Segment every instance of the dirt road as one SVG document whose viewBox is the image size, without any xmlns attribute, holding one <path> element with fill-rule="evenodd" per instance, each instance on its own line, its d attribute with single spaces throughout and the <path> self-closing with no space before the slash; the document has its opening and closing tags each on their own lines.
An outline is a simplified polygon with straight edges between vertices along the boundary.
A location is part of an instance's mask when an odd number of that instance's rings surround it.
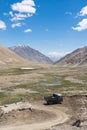
<svg viewBox="0 0 87 130">
<path fill-rule="evenodd" d="M 12 122 L 15 122 L 13 123 L 12 124 L 8 117 L 7 121 L 6 119 L 7 123 L 5 126 L 5 120 L 3 120 L 3 122 L 0 128 L 0 130 L 39 130 L 51 128 L 51 126 L 58 125 L 56 124 L 64 123 L 69 118 L 68 115 L 66 115 L 63 111 L 58 109 L 58 105 L 54 105 L 48 106 L 35 103 L 36 104 L 31 105 L 33 106 L 33 110 L 37 110 L 38 112 L 36 113 L 36 117 L 33 118 L 35 119 L 28 118 L 32 116 L 28 116 L 27 120 L 32 120 L 32 122 L 26 122 L 26 120 L 24 117 L 25 115 L 25 114 L 24 112 L 23 114 L 21 110 L 21 116 L 20 121 L 19 118 L 15 116 L 16 120 Z M 12 114 L 10 115 L 8 111 L 8 116 L 11 116 L 11 119 L 14 120 L 14 117 L 13 119 L 14 115 Z M 27 113 L 26 108 L 25 111 L 27 115 Z M 42 115 L 39 115 L 41 111 Z M 17 109 L 16 109 L 15 114 L 16 114 Z M 17 108 L 18 107 L 13 107 L 15 108 Z M 39 120 L 37 119 L 38 117 L 39 119 Z M 18 111 L 18 113 L 17 116 L 19 113 Z M 33 114 L 35 114 L 34 112 Z M 11 106 L 12 108 L 12 105 Z M 9 107 L 10 109 L 10 106 Z M 23 110 L 23 107 L 22 108 Z M 24 121 L 23 119 L 24 118 Z"/>
<path fill-rule="evenodd" d="M 28 103 L 28 102 L 17 103 L 12 105 L 7 106 L 6 105 L 4 110 L 3 108 L 4 114 L 0 114 L 0 130 L 87 130 L 87 97 L 86 95 L 80 96 L 74 95 L 76 96 L 64 97 L 64 100 L 62 104 L 48 105 L 43 105 L 44 103 L 44 101 L 40 101 Z M 78 120 L 80 120 L 80 127 L 75 126 L 71 125 Z"/>
</svg>

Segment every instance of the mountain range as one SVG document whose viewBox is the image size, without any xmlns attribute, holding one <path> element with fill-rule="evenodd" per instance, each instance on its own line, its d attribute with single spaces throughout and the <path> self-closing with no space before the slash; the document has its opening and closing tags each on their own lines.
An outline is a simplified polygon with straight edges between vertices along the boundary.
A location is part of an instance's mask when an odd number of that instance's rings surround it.
<svg viewBox="0 0 87 130">
<path fill-rule="evenodd" d="M 4 47 L 0 45 L 0 68 L 7 67 L 15 67 L 22 66 L 26 67 L 24 66 L 28 67 L 26 66 L 31 67 L 41 65 L 45 66 L 47 64 L 51 64 L 59 66 L 80 66 L 84 65 L 87 66 L 87 46 L 86 46 L 82 48 L 77 49 L 69 54 L 68 54 L 53 64 L 53 62 L 49 59 L 51 58 L 49 58 L 38 51 L 33 49 L 28 46 L 18 46 L 7 48 Z"/>
<path fill-rule="evenodd" d="M 87 46 L 85 46 L 85 47 L 77 49 L 69 54 L 68 54 L 64 57 L 57 61 L 55 64 L 61 66 L 61 65 L 64 66 L 76 66 L 87 65 Z"/>
<path fill-rule="evenodd" d="M 43 54 L 37 50 L 34 49 L 28 46 L 24 45 L 21 45 L 17 46 L 9 47 L 9 49 L 17 54 L 25 59 L 29 60 L 30 61 L 42 63 L 47 64 L 53 64 L 53 61 L 48 57 Z"/>
</svg>

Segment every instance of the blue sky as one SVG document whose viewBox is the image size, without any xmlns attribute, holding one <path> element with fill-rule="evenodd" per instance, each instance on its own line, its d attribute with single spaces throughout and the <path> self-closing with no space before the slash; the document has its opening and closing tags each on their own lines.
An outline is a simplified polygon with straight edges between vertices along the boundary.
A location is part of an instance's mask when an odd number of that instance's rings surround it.
<svg viewBox="0 0 87 130">
<path fill-rule="evenodd" d="M 87 45 L 87 0 L 0 0 L 0 44 L 5 46 L 6 47 L 13 46 L 21 44 L 29 45 L 31 47 L 43 53 L 43 54 L 55 57 L 60 57 L 76 49 Z"/>
</svg>

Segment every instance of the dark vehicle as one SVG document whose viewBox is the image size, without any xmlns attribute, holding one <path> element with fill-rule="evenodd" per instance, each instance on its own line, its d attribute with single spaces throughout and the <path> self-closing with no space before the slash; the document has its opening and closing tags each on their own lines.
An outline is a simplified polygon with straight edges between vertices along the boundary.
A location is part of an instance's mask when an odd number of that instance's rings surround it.
<svg viewBox="0 0 87 130">
<path fill-rule="evenodd" d="M 61 94 L 57 94 L 55 93 L 51 96 L 44 97 L 45 101 L 46 99 L 47 104 L 51 105 L 49 104 L 55 104 L 62 103 L 63 102 L 63 98 Z"/>
</svg>

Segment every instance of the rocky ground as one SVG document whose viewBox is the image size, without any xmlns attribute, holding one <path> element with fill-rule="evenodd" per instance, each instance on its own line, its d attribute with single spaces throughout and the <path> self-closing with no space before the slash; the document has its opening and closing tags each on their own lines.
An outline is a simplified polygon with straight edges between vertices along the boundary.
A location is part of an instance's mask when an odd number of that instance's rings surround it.
<svg viewBox="0 0 87 130">
<path fill-rule="evenodd" d="M 73 96 L 69 97 L 65 97 L 65 103 L 64 101 L 63 106 L 67 106 L 68 110 L 68 111 L 65 112 L 70 115 L 71 115 L 71 118 L 67 121 L 65 123 L 54 126 L 53 126 L 49 129 L 47 130 L 87 130 L 87 96 Z"/>
<path fill-rule="evenodd" d="M 72 96 L 70 97 L 64 97 L 64 100 L 62 104 L 48 105 L 44 105 L 45 102 L 43 101 L 39 101 L 31 103 L 25 102 L 21 102 L 8 105 L 2 106 L 0 108 L 0 130 L 86 130 L 87 128 L 87 96 Z"/>
</svg>

